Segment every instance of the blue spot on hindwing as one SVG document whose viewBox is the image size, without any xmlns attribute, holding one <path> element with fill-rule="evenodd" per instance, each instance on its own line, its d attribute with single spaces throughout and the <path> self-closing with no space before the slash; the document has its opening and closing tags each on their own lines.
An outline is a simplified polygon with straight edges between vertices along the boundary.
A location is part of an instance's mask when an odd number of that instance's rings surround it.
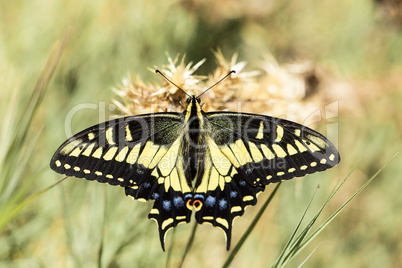
<svg viewBox="0 0 402 268">
<path fill-rule="evenodd" d="M 226 209 L 227 207 L 227 201 L 225 199 L 221 199 L 220 201 L 219 199 L 219 209 L 222 210 Z"/>
<path fill-rule="evenodd" d="M 245 186 L 246 184 L 247 183 L 243 180 L 239 181 L 239 183 L 240 186 Z"/>
<path fill-rule="evenodd" d="M 212 196 L 208 196 L 205 201 L 204 204 L 208 207 L 212 207 L 214 206 L 216 202 L 216 198 Z"/>
<path fill-rule="evenodd" d="M 162 206 L 164 210 L 169 211 L 171 210 L 171 201 L 167 200 L 165 200 L 162 202 Z"/>
<path fill-rule="evenodd" d="M 158 199 L 160 195 L 159 194 L 155 192 L 155 193 L 152 194 L 152 199 L 158 200 L 156 199 Z"/>
<path fill-rule="evenodd" d="M 230 194 L 231 199 L 232 198 L 236 198 L 238 194 L 236 191 L 231 191 Z"/>
<path fill-rule="evenodd" d="M 178 196 L 173 198 L 173 203 L 176 208 L 178 208 L 183 207 L 185 203 L 182 197 Z"/>
<path fill-rule="evenodd" d="M 252 172 L 252 170 L 253 169 L 249 168 L 245 170 L 245 174 L 247 175 L 250 175 Z"/>
<path fill-rule="evenodd" d="M 195 194 L 194 197 L 194 199 L 204 200 L 204 196 L 201 194 Z"/>
<path fill-rule="evenodd" d="M 148 182 L 144 182 L 146 183 L 143 183 L 143 187 L 146 188 L 148 188 L 152 185 Z"/>
</svg>

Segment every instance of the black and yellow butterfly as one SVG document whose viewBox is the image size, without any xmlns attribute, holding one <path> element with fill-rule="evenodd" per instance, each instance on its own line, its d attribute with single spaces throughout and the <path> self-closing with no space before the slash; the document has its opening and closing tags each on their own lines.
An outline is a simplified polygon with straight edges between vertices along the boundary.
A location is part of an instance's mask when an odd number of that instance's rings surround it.
<svg viewBox="0 0 402 268">
<path fill-rule="evenodd" d="M 182 113 L 166 112 L 124 117 L 99 124 L 84 130 L 65 141 L 56 152 L 51 160 L 50 166 L 54 171 L 67 175 L 125 187 L 125 193 L 135 199 L 154 200 L 154 205 L 148 217 L 156 220 L 159 229 L 161 245 L 164 250 L 166 232 L 180 223 L 189 221 L 194 208 L 196 221 L 201 224 L 205 222 L 221 228 L 226 235 L 227 249 L 230 247 L 233 218 L 243 215 L 246 206 L 257 204 L 256 194 L 265 189 L 265 185 L 331 168 L 340 162 L 339 153 L 329 140 L 319 133 L 305 126 L 286 120 L 262 115 L 231 112 L 203 112 L 199 97 L 192 95 L 187 100 L 187 106 Z"/>
</svg>

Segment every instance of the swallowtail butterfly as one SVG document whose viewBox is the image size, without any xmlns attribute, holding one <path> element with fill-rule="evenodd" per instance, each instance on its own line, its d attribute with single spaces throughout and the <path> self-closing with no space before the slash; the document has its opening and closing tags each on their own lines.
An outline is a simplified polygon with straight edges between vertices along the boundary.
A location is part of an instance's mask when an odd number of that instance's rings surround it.
<svg viewBox="0 0 402 268">
<path fill-rule="evenodd" d="M 328 139 L 319 133 L 303 125 L 282 119 L 257 114 L 230 112 L 203 112 L 199 96 L 189 95 L 186 108 L 182 113 L 168 112 L 155 113 L 124 117 L 112 120 L 90 127 L 69 138 L 58 148 L 51 160 L 50 165 L 53 170 L 59 173 L 124 187 L 126 195 L 141 200 L 154 200 L 154 205 L 148 217 L 157 221 L 163 251 L 167 231 L 183 222 L 188 223 L 194 210 L 196 221 L 201 224 L 206 222 L 222 229 L 226 236 L 227 250 L 230 246 L 233 219 L 244 214 L 245 206 L 256 205 L 258 192 L 264 191 L 266 185 L 316 172 L 325 170 L 338 164 L 340 160 L 339 152 Z"/>
</svg>

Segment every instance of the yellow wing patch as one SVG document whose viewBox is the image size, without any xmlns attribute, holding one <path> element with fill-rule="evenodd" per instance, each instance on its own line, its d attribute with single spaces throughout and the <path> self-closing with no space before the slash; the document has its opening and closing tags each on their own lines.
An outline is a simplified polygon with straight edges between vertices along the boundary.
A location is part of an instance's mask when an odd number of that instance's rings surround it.
<svg viewBox="0 0 402 268">
<path fill-rule="evenodd" d="M 95 143 L 91 143 L 85 150 L 82 154 L 83 155 L 89 157 L 91 154 L 95 146 Z"/>
<path fill-rule="evenodd" d="M 99 149 L 98 147 L 92 155 L 92 157 L 100 159 L 102 155 L 103 151 L 103 147 L 99 147 Z"/>
<path fill-rule="evenodd" d="M 231 149 L 226 145 L 222 145 L 224 146 L 220 146 L 219 148 L 222 152 L 229 160 L 234 166 L 238 168 L 241 164 L 240 163 L 236 158 L 241 156 L 235 156 L 235 155 Z"/>
<path fill-rule="evenodd" d="M 79 146 L 75 148 L 69 155 L 70 156 L 78 157 L 81 153 L 84 148 L 84 146 L 81 146 L 81 149 Z"/>
<path fill-rule="evenodd" d="M 126 161 L 129 164 L 134 164 L 137 160 L 139 153 L 139 152 L 141 148 L 141 144 L 136 144 L 138 145 L 135 145 L 128 155 Z"/>
<path fill-rule="evenodd" d="M 233 151 L 226 146 L 219 146 L 210 138 L 207 139 L 207 145 L 209 149 L 209 153 L 206 154 L 204 159 L 205 163 L 204 172 L 200 185 L 195 190 L 195 192 L 200 193 L 205 193 L 208 191 L 215 191 L 218 187 L 223 191 L 226 183 L 230 182 L 232 178 L 237 172 L 235 168 L 239 163 Z"/>
<path fill-rule="evenodd" d="M 115 145 L 116 143 L 113 139 L 113 135 L 114 127 L 110 127 L 106 130 L 106 134 L 105 132 L 107 142 L 111 145 Z"/>
<path fill-rule="evenodd" d="M 130 129 L 129 128 L 129 123 L 128 125 L 126 122 L 125 127 L 126 141 L 133 141 L 133 140 Z"/>
<path fill-rule="evenodd" d="M 276 144 L 273 144 L 272 147 L 277 155 L 278 157 L 283 158 L 287 156 L 287 154 L 280 145 Z"/>
<path fill-rule="evenodd" d="M 264 122 L 262 121 L 260 121 L 260 125 L 256 136 L 256 139 L 263 139 L 264 135 L 262 134 L 264 134 L 263 130 L 264 132 Z"/>
<path fill-rule="evenodd" d="M 82 143 L 82 139 L 74 139 L 76 140 L 72 140 L 70 143 L 66 144 L 60 152 L 61 154 L 66 155 L 71 152 L 71 151 Z"/>
<path fill-rule="evenodd" d="M 153 142 L 149 141 L 147 141 L 146 145 L 138 159 L 137 162 L 147 168 L 148 168 L 151 163 L 152 160 L 161 146 L 153 144 Z"/>
<path fill-rule="evenodd" d="M 115 147 L 110 147 L 103 157 L 104 160 L 109 161 L 113 159 L 118 149 L 118 147 L 114 146 Z"/>
<path fill-rule="evenodd" d="M 252 157 L 255 162 L 259 162 L 263 160 L 263 156 L 259 149 L 258 148 L 255 143 L 251 142 L 248 143 L 249 147 Z"/>
<path fill-rule="evenodd" d="M 229 145 L 233 153 L 241 165 L 244 165 L 248 163 L 253 162 L 253 160 L 250 155 L 244 143 L 240 138 L 233 143 Z"/>
<path fill-rule="evenodd" d="M 179 153 L 180 145 L 180 139 L 177 139 L 170 148 L 165 147 L 161 145 L 159 150 L 155 155 L 155 152 L 152 159 L 149 163 L 149 167 L 154 169 L 151 175 L 157 177 L 159 184 L 163 184 L 166 192 L 168 191 L 170 187 L 175 191 L 179 191 L 183 193 L 190 192 L 191 189 L 187 182 L 183 168 L 183 163 L 181 157 Z"/>
<path fill-rule="evenodd" d="M 322 149 L 326 149 L 324 148 L 328 147 L 328 145 L 325 140 L 322 139 L 318 137 L 312 135 L 308 135 L 305 137 L 309 139 L 319 147 Z"/>
<path fill-rule="evenodd" d="M 128 152 L 129 148 L 128 146 L 125 146 L 117 155 L 115 158 L 115 160 L 119 162 L 123 162 Z"/>
<path fill-rule="evenodd" d="M 261 144 L 260 146 L 262 151 L 263 151 L 265 158 L 268 158 L 266 159 L 270 160 L 275 158 L 275 154 L 264 144 Z"/>
<path fill-rule="evenodd" d="M 282 126 L 278 125 L 276 127 L 276 140 L 275 138 L 274 142 L 280 142 L 282 139 L 284 134 L 284 130 Z"/>
</svg>

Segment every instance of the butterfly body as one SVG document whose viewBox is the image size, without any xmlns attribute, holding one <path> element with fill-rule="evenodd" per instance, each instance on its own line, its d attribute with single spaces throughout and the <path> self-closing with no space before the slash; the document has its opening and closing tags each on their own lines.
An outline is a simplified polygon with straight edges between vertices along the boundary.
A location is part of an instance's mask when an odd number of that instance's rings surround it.
<svg viewBox="0 0 402 268">
<path fill-rule="evenodd" d="M 256 204 L 258 193 L 264 190 L 266 185 L 295 177 L 299 177 L 335 166 L 340 160 L 337 150 L 326 138 L 314 130 L 290 121 L 262 115 L 228 112 L 203 112 L 198 96 L 190 96 L 184 113 L 157 113 L 125 117 L 105 122 L 87 129 L 75 135 L 62 144 L 53 157 L 50 164 L 52 169 L 59 173 L 125 187 L 125 194 L 140 200 L 154 200 L 154 205 L 148 217 L 157 221 L 161 243 L 163 249 L 167 231 L 180 223 L 189 222 L 193 211 L 195 211 L 195 219 L 200 224 L 206 222 L 222 229 L 226 236 L 228 250 L 230 246 L 233 218 L 243 215 L 246 206 Z"/>
</svg>

